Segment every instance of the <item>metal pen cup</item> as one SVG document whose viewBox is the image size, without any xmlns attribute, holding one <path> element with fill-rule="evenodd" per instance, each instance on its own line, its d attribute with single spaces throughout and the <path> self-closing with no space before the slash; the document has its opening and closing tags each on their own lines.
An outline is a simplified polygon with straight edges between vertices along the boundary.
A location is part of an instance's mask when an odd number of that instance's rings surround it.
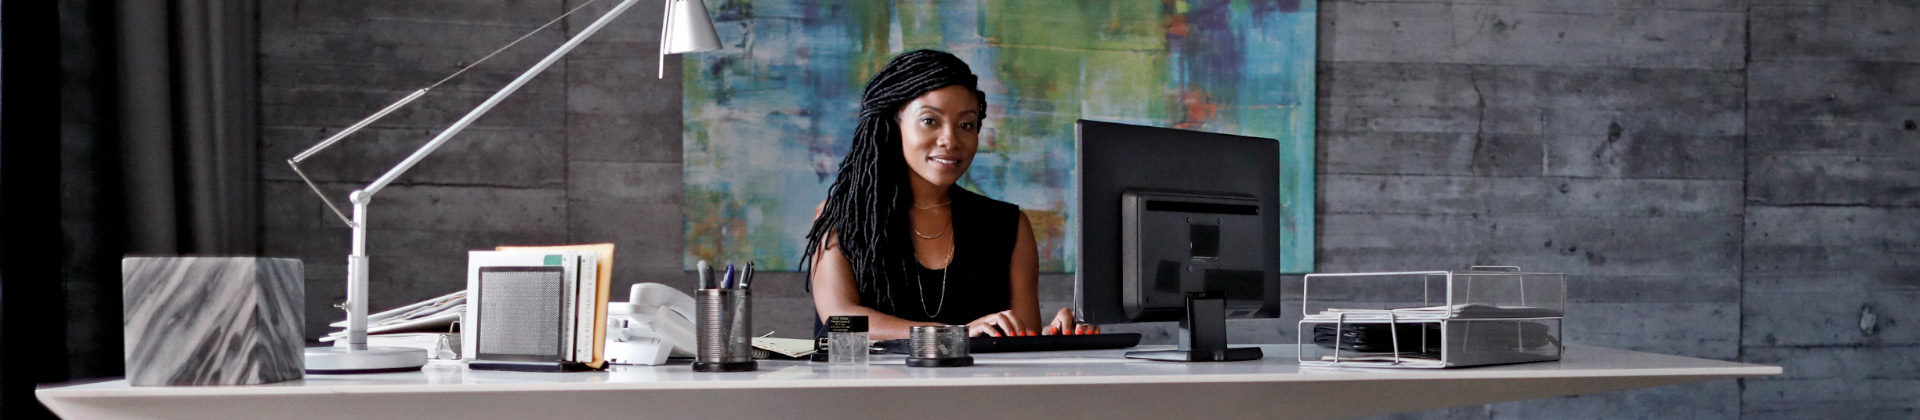
<svg viewBox="0 0 1920 420">
<path fill-rule="evenodd" d="M 963 325 L 948 325 L 946 326 L 915 326 L 910 329 L 909 340 L 909 355 L 905 364 L 914 367 L 959 367 L 970 366 L 974 363 L 970 353 L 967 327 Z"/>
<path fill-rule="evenodd" d="M 697 346 L 696 359 L 692 366 L 695 372 L 736 372 L 757 370 L 757 365 L 752 357 L 751 334 L 751 305 L 750 290 L 716 288 L 699 290 L 696 296 L 697 311 Z"/>
</svg>

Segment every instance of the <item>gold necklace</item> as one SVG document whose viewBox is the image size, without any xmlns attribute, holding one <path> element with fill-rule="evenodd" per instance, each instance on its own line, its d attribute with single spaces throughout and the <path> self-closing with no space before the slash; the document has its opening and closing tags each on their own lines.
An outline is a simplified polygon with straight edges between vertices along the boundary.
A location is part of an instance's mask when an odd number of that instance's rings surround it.
<svg viewBox="0 0 1920 420">
<path fill-rule="evenodd" d="M 923 207 L 915 204 L 915 208 L 922 210 L 926 210 L 951 204 L 952 200 L 950 199 L 945 202 L 930 205 Z"/>
<path fill-rule="evenodd" d="M 942 269 L 941 288 L 939 301 L 937 305 L 931 313 L 929 313 L 925 304 L 924 289 L 923 282 L 919 274 L 920 270 L 915 269 L 916 277 L 916 285 L 919 291 L 918 299 L 923 309 L 923 314 L 927 314 L 928 318 L 935 318 L 944 310 L 944 300 L 948 274 L 951 269 L 951 265 L 954 255 L 957 251 L 957 242 L 950 250 L 949 254 Z"/>
<path fill-rule="evenodd" d="M 917 228 L 912 229 L 915 235 L 923 239 L 935 239 L 944 236 L 947 232 L 951 230 L 952 222 L 951 215 L 945 229 L 936 234 L 929 236 L 918 231 Z"/>
</svg>

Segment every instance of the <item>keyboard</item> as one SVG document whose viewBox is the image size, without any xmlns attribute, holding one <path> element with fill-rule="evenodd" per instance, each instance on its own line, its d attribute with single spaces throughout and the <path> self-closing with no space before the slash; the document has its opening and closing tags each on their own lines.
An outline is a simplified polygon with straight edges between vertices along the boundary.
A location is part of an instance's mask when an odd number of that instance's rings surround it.
<svg viewBox="0 0 1920 420">
<path fill-rule="evenodd" d="M 1103 333 L 1103 334 L 1022 336 L 1012 337 L 969 337 L 969 353 L 1031 352 L 1044 351 L 1093 350 L 1127 348 L 1137 346 L 1142 336 L 1137 333 Z M 893 354 L 909 354 L 908 341 L 904 339 L 878 341 L 876 345 Z"/>
</svg>

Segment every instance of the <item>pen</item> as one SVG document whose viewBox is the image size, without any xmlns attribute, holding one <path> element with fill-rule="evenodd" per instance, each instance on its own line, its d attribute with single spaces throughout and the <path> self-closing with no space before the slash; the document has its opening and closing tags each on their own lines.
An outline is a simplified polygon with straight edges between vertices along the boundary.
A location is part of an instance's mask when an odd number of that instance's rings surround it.
<svg viewBox="0 0 1920 420">
<path fill-rule="evenodd" d="M 725 289 L 732 288 L 732 285 L 735 281 L 735 268 L 733 264 L 729 263 L 727 266 L 723 276 L 720 281 L 719 287 Z"/>
<path fill-rule="evenodd" d="M 744 290 L 749 289 L 754 273 L 755 275 L 755 266 L 753 262 L 749 261 L 745 265 L 742 276 L 739 281 L 738 288 Z"/>
<path fill-rule="evenodd" d="M 705 260 L 701 260 L 696 263 L 698 278 L 698 288 L 703 290 L 713 288 L 713 275 L 712 270 Z"/>
</svg>

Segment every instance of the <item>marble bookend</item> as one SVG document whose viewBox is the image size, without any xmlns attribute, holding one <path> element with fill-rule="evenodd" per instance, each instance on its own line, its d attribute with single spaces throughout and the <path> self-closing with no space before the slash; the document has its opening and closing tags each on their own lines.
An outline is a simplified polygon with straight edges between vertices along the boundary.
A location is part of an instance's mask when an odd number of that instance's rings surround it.
<svg viewBox="0 0 1920 420">
<path fill-rule="evenodd" d="M 302 263 L 295 259 L 198 257 L 124 258 L 123 263 L 123 324 L 125 337 L 126 379 L 134 386 L 219 385 L 263 384 L 303 378 L 304 370 L 304 292 Z"/>
</svg>

